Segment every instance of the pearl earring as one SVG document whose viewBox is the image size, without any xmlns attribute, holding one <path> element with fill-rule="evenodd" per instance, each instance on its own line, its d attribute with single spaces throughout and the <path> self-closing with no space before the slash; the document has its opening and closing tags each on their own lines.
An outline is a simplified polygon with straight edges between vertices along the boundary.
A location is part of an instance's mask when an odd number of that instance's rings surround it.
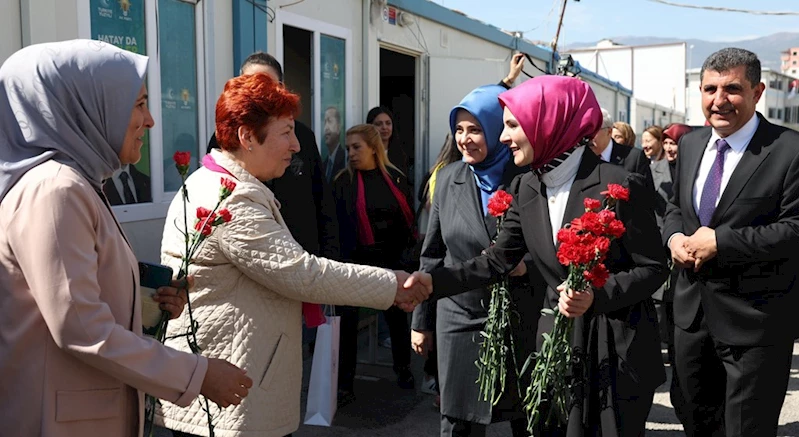
<svg viewBox="0 0 799 437">
<path fill-rule="evenodd" d="M 253 150 L 251 145 L 248 149 L 250 151 L 252 151 Z"/>
</svg>

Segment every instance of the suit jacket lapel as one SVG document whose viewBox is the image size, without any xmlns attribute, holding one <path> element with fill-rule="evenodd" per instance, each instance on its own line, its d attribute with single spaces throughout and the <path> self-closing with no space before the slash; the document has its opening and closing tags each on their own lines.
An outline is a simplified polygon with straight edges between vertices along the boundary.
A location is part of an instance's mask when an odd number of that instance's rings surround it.
<svg viewBox="0 0 799 437">
<path fill-rule="evenodd" d="M 564 226 L 573 219 L 582 215 L 585 211 L 583 202 L 585 197 L 582 192 L 587 189 L 600 183 L 599 164 L 602 162 L 593 152 L 586 148 L 580 163 L 576 177 L 570 191 L 561 227 Z"/>
<path fill-rule="evenodd" d="M 550 223 L 549 210 L 545 188 L 538 177 L 534 176 L 529 178 L 528 185 L 532 190 L 533 193 L 529 202 L 521 206 L 521 216 L 530 218 L 524 221 L 532 223 L 531 230 L 531 238 L 534 242 L 535 254 L 547 267 L 559 276 L 562 276 L 563 268 L 557 261 L 557 256 L 553 242 L 553 236 Z"/>
<path fill-rule="evenodd" d="M 623 157 L 621 152 L 624 151 L 623 147 L 628 147 L 620 145 L 612 140 L 609 147 L 612 147 L 611 152 L 610 161 L 608 162 L 618 165 L 624 165 L 624 160 L 627 154 Z"/>
<path fill-rule="evenodd" d="M 698 141 L 692 144 L 686 144 L 685 150 L 680 150 L 680 153 L 685 157 L 682 162 L 687 163 L 687 167 L 681 168 L 681 174 L 677 176 L 680 178 L 681 190 L 680 195 L 683 200 L 689 202 L 690 208 L 688 208 L 688 218 L 695 224 L 699 224 L 699 220 L 694 203 L 694 190 L 699 169 L 703 156 L 712 132 L 710 128 L 699 137 Z"/>
<path fill-rule="evenodd" d="M 457 207 L 458 214 L 462 217 L 467 225 L 467 227 L 484 247 L 488 247 L 491 243 L 491 238 L 487 229 L 482 207 L 482 201 L 478 194 L 473 175 L 468 166 L 464 165 L 453 178 L 453 185 L 454 197 Z"/>
<path fill-rule="evenodd" d="M 766 138 L 766 128 L 764 125 L 765 120 L 761 119 L 760 124 L 752 139 L 749 143 L 740 161 L 733 172 L 727 185 L 726 186 L 712 217 L 710 226 L 715 227 L 718 221 L 730 206 L 758 168 L 763 162 L 769 154 L 771 149 L 763 146 L 771 143 Z"/>
</svg>

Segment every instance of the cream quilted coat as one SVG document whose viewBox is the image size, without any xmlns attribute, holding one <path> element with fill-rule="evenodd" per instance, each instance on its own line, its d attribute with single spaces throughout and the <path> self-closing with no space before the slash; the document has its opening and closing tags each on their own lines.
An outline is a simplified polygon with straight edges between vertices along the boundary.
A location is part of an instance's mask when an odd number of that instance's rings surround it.
<svg viewBox="0 0 799 437">
<path fill-rule="evenodd" d="M 286 227 L 273 194 L 268 188 L 220 152 L 215 150 L 211 153 L 217 163 L 234 175 L 238 186 L 222 206 L 230 210 L 234 220 L 217 228 L 201 249 L 190 271 L 196 280 L 190 297 L 195 318 L 199 324 L 198 341 L 204 356 L 228 360 L 247 371 L 255 384 L 240 406 L 231 406 L 223 410 L 212 404 L 211 408 L 215 418 L 215 435 L 222 437 L 282 437 L 297 430 L 299 423 L 302 364 L 301 341 L 301 301 L 309 302 L 370 307 L 384 310 L 392 305 L 396 290 L 396 281 L 394 273 L 385 269 L 341 263 L 310 255 L 297 244 Z M 208 435 L 206 418 L 198 400 L 186 409 L 164 401 L 156 421 L 168 428 L 198 435 Z M 183 203 L 178 194 L 169 208 L 163 237 L 161 260 L 177 272 L 184 243 L 179 228 L 183 230 Z M 211 209 L 216 204 L 222 174 L 201 167 L 188 178 L 189 212 L 201 206 Z M 168 336 L 185 333 L 188 325 L 188 310 L 181 317 L 169 323 Z M 189 351 L 185 337 L 167 340 L 168 345 L 184 351 Z M 190 216 L 189 226 L 193 228 L 194 218 Z"/>
</svg>

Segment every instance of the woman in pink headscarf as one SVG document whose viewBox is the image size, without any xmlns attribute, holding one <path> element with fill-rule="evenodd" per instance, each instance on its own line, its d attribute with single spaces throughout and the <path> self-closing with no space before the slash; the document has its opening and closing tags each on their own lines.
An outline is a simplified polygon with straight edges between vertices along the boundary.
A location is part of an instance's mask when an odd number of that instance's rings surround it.
<svg viewBox="0 0 799 437">
<path fill-rule="evenodd" d="M 586 146 L 602 124 L 600 108 L 590 87 L 578 79 L 559 76 L 542 76 L 527 81 L 499 97 L 504 109 L 504 129 L 500 140 L 510 148 L 516 166 L 531 166 L 533 171 L 517 179 L 511 188 L 514 199 L 496 243 L 481 256 L 461 264 L 435 270 L 429 275 L 415 272 L 416 279 L 422 282 L 432 281 L 435 293 L 474 289 L 494 281 L 512 270 L 528 251 L 549 286 L 543 307 L 555 309 L 575 320 L 572 341 L 574 356 L 572 392 L 574 398 L 566 426 L 536 430 L 536 435 L 579 437 L 587 436 L 622 437 L 643 435 L 655 389 L 665 381 L 655 309 L 650 295 L 665 281 L 667 273 L 665 254 L 643 178 L 618 166 L 603 162 Z M 610 183 L 626 185 L 630 191 L 630 201 L 618 203 L 616 214 L 626 227 L 626 234 L 612 242 L 605 264 L 611 275 L 602 289 L 566 290 L 563 285 L 568 272 L 557 260 L 555 235 L 562 226 L 585 213 L 583 202 L 586 197 L 600 199 Z M 542 315 L 538 327 L 539 335 L 551 331 L 554 317 Z"/>
</svg>

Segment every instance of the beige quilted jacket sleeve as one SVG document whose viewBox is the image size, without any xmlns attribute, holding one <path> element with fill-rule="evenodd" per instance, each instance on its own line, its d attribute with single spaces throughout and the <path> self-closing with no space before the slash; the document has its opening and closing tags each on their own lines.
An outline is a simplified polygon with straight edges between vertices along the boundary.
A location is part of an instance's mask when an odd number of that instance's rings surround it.
<svg viewBox="0 0 799 437">
<path fill-rule="evenodd" d="M 216 231 L 221 252 L 244 274 L 272 291 L 292 299 L 305 302 L 368 307 L 378 309 L 388 309 L 393 303 L 396 292 L 396 277 L 392 271 L 381 268 L 344 263 L 314 256 L 305 251 L 294 239 L 282 222 L 282 217 L 275 218 L 275 212 L 267 206 L 248 198 L 247 193 L 235 192 L 226 202 L 226 206 L 233 216 L 233 220 L 223 225 Z"/>
</svg>

